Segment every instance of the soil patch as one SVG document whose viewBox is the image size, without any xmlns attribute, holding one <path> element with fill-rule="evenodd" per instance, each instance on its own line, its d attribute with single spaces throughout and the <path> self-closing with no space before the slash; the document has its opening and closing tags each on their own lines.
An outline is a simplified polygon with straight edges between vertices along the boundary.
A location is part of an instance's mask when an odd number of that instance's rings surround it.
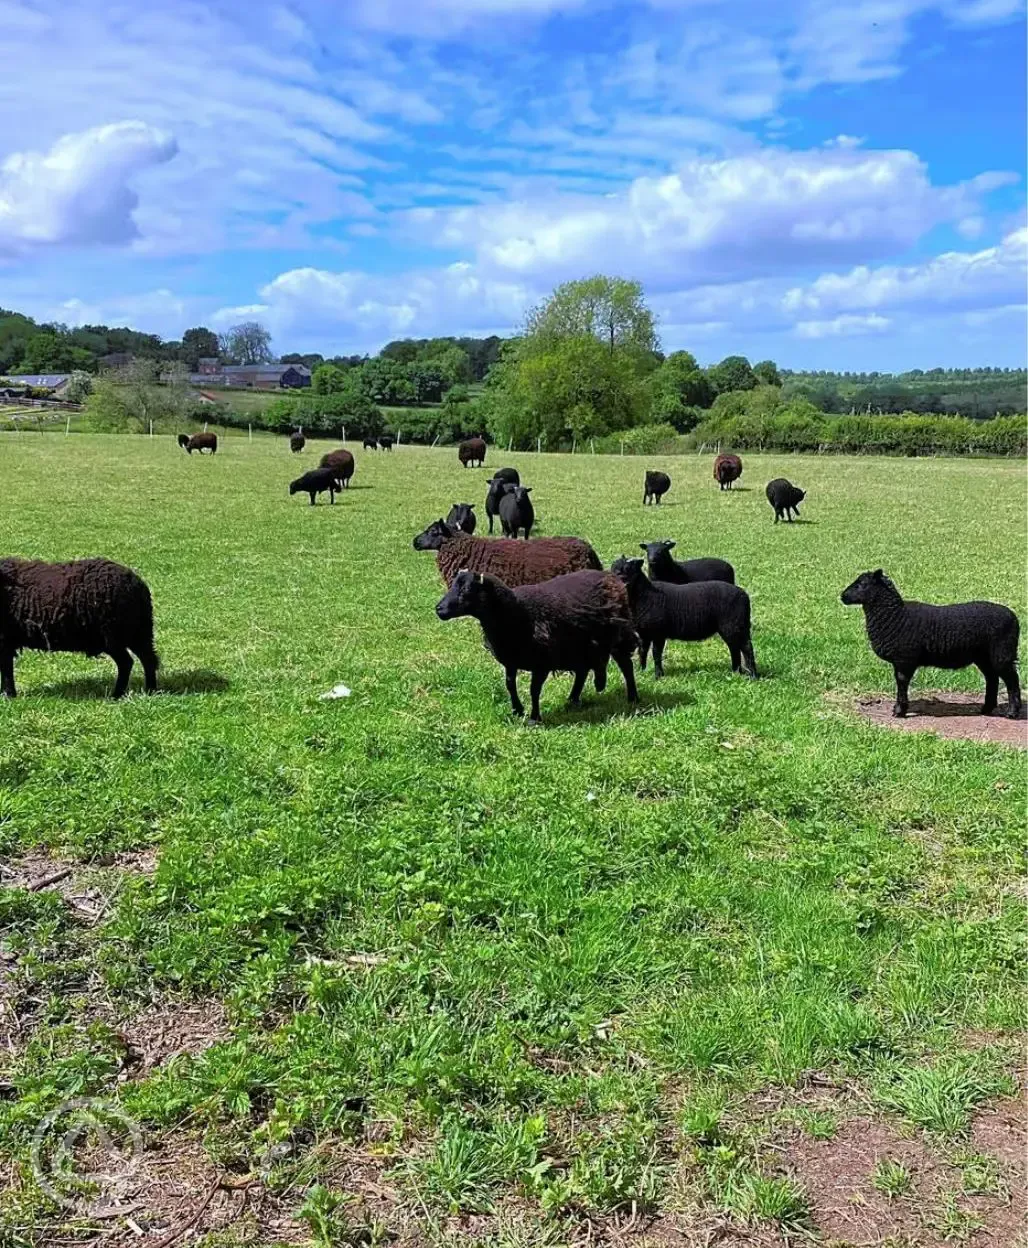
<svg viewBox="0 0 1028 1248">
<path fill-rule="evenodd" d="M 981 715 L 982 695 L 929 691 L 922 696 L 911 700 L 909 714 L 904 718 L 894 718 L 892 714 L 893 697 L 869 696 L 858 699 L 854 707 L 862 717 L 878 725 L 905 732 L 929 732 L 944 738 L 1003 745 L 1014 748 L 1028 749 L 1028 711 L 1023 711 L 1018 720 L 1010 720 L 1003 714 L 1004 704 L 1000 704 L 999 713 L 988 716 Z"/>
</svg>

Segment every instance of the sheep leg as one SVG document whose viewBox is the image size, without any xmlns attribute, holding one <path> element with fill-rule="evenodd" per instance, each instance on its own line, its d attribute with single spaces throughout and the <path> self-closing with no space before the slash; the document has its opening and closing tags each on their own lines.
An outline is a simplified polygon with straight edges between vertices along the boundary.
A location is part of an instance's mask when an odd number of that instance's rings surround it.
<svg viewBox="0 0 1028 1248">
<path fill-rule="evenodd" d="M 530 720 L 535 723 L 541 723 L 541 714 L 539 706 L 539 699 L 542 689 L 549 674 L 549 670 L 543 669 L 541 670 L 534 670 L 531 674 L 530 692 L 531 702 L 531 709 Z"/>
<path fill-rule="evenodd" d="M 982 710 L 982 715 L 990 715 L 996 708 L 998 700 L 999 682 L 999 673 L 993 669 L 980 667 L 985 680 L 985 698 Z"/>
<path fill-rule="evenodd" d="M 117 666 L 117 677 L 115 687 L 112 695 L 114 699 L 121 699 L 127 691 L 134 660 L 126 648 L 107 650 L 107 652 Z"/>
<path fill-rule="evenodd" d="M 1008 697 L 1008 706 L 1007 713 L 1010 718 L 1016 718 L 1020 715 L 1022 704 L 1020 684 L 1016 664 L 1012 662 L 999 672 L 1006 686 Z"/>
<path fill-rule="evenodd" d="M 597 693 L 602 693 L 606 687 L 607 679 L 607 661 L 605 658 L 602 663 L 598 663 L 594 669 L 594 680 L 595 688 Z"/>
<path fill-rule="evenodd" d="M 758 675 L 751 641 L 748 639 L 742 643 L 741 649 L 743 662 L 742 667 L 743 673 L 751 679 L 757 679 Z"/>
<path fill-rule="evenodd" d="M 512 708 L 514 715 L 518 717 L 524 717 L 524 707 L 519 697 L 517 686 L 517 668 L 507 668 L 505 674 L 505 681 L 507 690 L 511 700 Z"/>
<path fill-rule="evenodd" d="M 334 505 L 335 493 L 335 489 L 331 487 L 329 491 L 330 497 L 330 505 Z"/>
<path fill-rule="evenodd" d="M 631 652 L 614 655 L 614 659 L 622 673 L 625 682 L 627 699 L 632 703 L 638 702 L 639 698 L 632 665 Z"/>
<path fill-rule="evenodd" d="M 652 643 L 653 651 L 653 656 L 654 674 L 656 679 L 662 679 L 664 675 L 663 659 L 663 655 L 666 639 L 663 638 L 659 639 L 654 639 Z"/>
<path fill-rule="evenodd" d="M 573 685 L 568 700 L 568 707 L 579 707 L 581 704 L 580 699 L 588 674 L 589 669 L 581 669 L 575 673 Z"/>
<path fill-rule="evenodd" d="M 908 688 L 911 680 L 916 672 L 916 668 L 912 669 L 904 669 L 894 665 L 894 672 L 896 684 L 896 699 L 893 710 L 893 717 L 905 717 L 909 710 Z"/>
<path fill-rule="evenodd" d="M 13 650 L 2 650 L 0 654 L 0 695 L 6 698 L 16 698 L 16 690 L 14 676 L 14 662 L 15 656 Z"/>
<path fill-rule="evenodd" d="M 152 647 L 134 651 L 144 670 L 145 691 L 149 694 L 157 691 L 157 673 L 159 665 L 158 657 L 154 649 Z"/>
</svg>

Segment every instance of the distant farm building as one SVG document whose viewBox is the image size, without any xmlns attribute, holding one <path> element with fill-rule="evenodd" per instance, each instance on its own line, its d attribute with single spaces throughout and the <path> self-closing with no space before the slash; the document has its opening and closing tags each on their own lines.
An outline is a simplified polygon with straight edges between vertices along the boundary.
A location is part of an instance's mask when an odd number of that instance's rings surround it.
<svg viewBox="0 0 1028 1248">
<path fill-rule="evenodd" d="M 24 388 L 43 389 L 47 390 L 58 396 L 71 379 L 71 374 L 67 373 L 60 374 L 42 374 L 22 375 L 6 378 L 0 378 L 0 383 L 9 388 L 20 388 L 24 394 Z"/>
<path fill-rule="evenodd" d="M 216 386 L 265 390 L 294 389 L 311 386 L 311 371 L 303 365 L 290 364 L 222 365 L 217 360 L 201 359 L 198 363 L 199 371 L 189 375 L 191 384 L 207 387 Z"/>
</svg>

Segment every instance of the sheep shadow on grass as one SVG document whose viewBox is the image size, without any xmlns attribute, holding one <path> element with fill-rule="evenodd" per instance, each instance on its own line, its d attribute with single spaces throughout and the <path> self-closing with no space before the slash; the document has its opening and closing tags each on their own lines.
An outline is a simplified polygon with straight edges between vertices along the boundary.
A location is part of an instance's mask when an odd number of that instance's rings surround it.
<svg viewBox="0 0 1028 1248">
<path fill-rule="evenodd" d="M 599 695 L 588 691 L 583 694 L 583 704 L 579 707 L 569 707 L 562 702 L 546 704 L 544 695 L 542 728 L 601 724 L 617 718 L 650 714 L 695 704 L 696 698 L 688 692 L 665 689 L 654 690 L 639 688 L 640 698 L 636 703 L 628 702 L 622 690 L 611 695 L 609 686 L 607 691 Z"/>
<path fill-rule="evenodd" d="M 159 673 L 157 697 L 226 692 L 230 687 L 230 681 L 219 673 L 208 669 L 193 669 L 184 671 Z M 71 700 L 109 699 L 114 687 L 113 667 L 110 675 L 102 674 L 46 684 L 23 690 L 29 696 L 56 697 Z M 129 693 L 143 696 L 143 680 L 136 666 L 129 688 Z"/>
</svg>

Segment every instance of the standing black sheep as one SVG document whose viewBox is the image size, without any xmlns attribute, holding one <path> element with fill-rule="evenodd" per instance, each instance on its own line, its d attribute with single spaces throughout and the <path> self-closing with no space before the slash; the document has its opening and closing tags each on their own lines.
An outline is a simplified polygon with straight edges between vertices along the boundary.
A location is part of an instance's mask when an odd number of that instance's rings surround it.
<svg viewBox="0 0 1028 1248">
<path fill-rule="evenodd" d="M 374 437 L 364 437 L 362 445 L 364 450 L 370 450 L 374 451 L 378 449 L 378 440 Z"/>
<path fill-rule="evenodd" d="M 177 437 L 178 445 L 191 455 L 194 449 L 201 453 L 206 450 L 212 454 L 217 452 L 218 440 L 216 434 L 209 432 L 201 432 L 191 435 L 182 434 Z"/>
<path fill-rule="evenodd" d="M 320 468 L 332 469 L 341 488 L 348 488 L 350 479 L 355 471 L 355 463 L 353 455 L 344 447 L 324 454 L 319 463 Z"/>
<path fill-rule="evenodd" d="M 991 714 L 997 706 L 999 679 L 1004 681 L 1008 694 L 1008 716 L 1016 719 L 1023 705 L 1016 663 L 1019 638 L 1019 620 L 1007 606 L 983 601 L 940 606 L 905 600 L 881 568 L 861 575 L 840 594 L 843 605 L 862 605 L 870 646 L 877 656 L 893 665 L 896 684 L 896 699 L 892 715 L 903 718 L 909 711 L 908 687 L 919 667 L 928 666 L 952 670 L 974 665 L 984 674 L 986 686 L 983 714 Z"/>
<path fill-rule="evenodd" d="M 774 511 L 774 523 L 778 523 L 782 517 L 792 523 L 792 511 L 799 517 L 798 504 L 805 498 L 805 491 L 794 486 L 786 478 L 778 478 L 769 482 L 766 488 L 766 496 Z"/>
<path fill-rule="evenodd" d="M 517 538 L 523 528 L 525 540 L 529 539 L 534 522 L 534 509 L 529 496 L 531 488 L 518 485 L 508 488 L 499 501 L 499 514 L 503 532 L 506 537 Z"/>
<path fill-rule="evenodd" d="M 454 503 L 446 519 L 446 523 L 450 528 L 457 529 L 469 535 L 474 533 L 477 522 L 472 503 Z"/>
<path fill-rule="evenodd" d="M 539 697 L 548 675 L 555 670 L 575 673 L 568 705 L 577 707 L 589 671 L 596 671 L 598 692 L 603 690 L 608 659 L 613 657 L 624 677 L 629 702 L 638 701 L 631 658 L 638 644 L 623 585 L 605 572 L 579 571 L 538 584 L 511 589 L 493 576 L 462 570 L 436 607 L 437 615 L 444 620 L 471 615 L 480 621 L 486 646 L 505 670 L 506 684 L 515 716 L 525 714 L 517 689 L 517 672 L 525 670 L 531 672 L 531 721 L 541 722 Z"/>
<path fill-rule="evenodd" d="M 106 653 L 118 666 L 114 697 L 121 698 L 127 690 L 135 655 L 143 666 L 146 692 L 156 691 L 159 659 L 154 647 L 152 598 L 148 586 L 132 569 L 105 559 L 95 558 L 60 564 L 11 558 L 0 561 L 0 693 L 9 698 L 15 697 L 14 660 L 21 649 L 74 652 L 96 657 Z"/>
<path fill-rule="evenodd" d="M 492 480 L 499 481 L 513 485 L 520 485 L 520 477 L 517 469 L 509 468 L 501 468 L 495 471 L 492 476 Z"/>
<path fill-rule="evenodd" d="M 647 505 L 651 501 L 659 506 L 662 496 L 671 488 L 671 478 L 665 473 L 658 471 L 647 471 L 645 475 L 643 504 Z"/>
<path fill-rule="evenodd" d="M 334 505 L 334 497 L 336 492 L 341 490 L 336 469 L 332 467 L 320 467 L 309 471 L 290 483 L 289 490 L 290 497 L 300 492 L 307 492 L 310 497 L 310 504 L 315 506 L 317 494 L 326 491 L 330 493 L 330 503 Z"/>
<path fill-rule="evenodd" d="M 494 518 L 499 516 L 500 503 L 505 494 L 514 488 L 514 484 L 504 479 L 497 472 L 487 483 L 488 488 L 485 503 L 485 509 L 489 524 L 489 533 L 493 533 L 493 524 Z"/>
<path fill-rule="evenodd" d="M 381 435 L 378 440 L 378 446 L 385 451 L 391 451 L 394 444 L 394 438 L 390 435 Z"/>
<path fill-rule="evenodd" d="M 735 584 L 734 567 L 726 561 L 711 557 L 680 561 L 673 559 L 670 554 L 677 544 L 673 541 L 666 540 L 639 544 L 646 553 L 650 578 L 655 581 L 677 584 L 683 584 L 715 580 Z"/>
<path fill-rule="evenodd" d="M 733 482 L 741 477 L 743 470 L 742 460 L 734 454 L 719 454 L 715 460 L 713 472 L 715 478 L 718 482 L 721 490 L 731 489 Z"/>
<path fill-rule="evenodd" d="M 754 679 L 757 674 L 751 639 L 751 608 L 748 594 L 739 587 L 719 580 L 681 585 L 650 582 L 643 572 L 643 560 L 622 558 L 615 561 L 611 570 L 625 582 L 635 625 L 640 637 L 640 667 L 645 668 L 647 650 L 652 643 L 655 676 L 663 677 L 663 651 L 667 640 L 702 641 L 718 634 L 729 648 L 733 671 L 740 671 Z"/>
<path fill-rule="evenodd" d="M 305 443 L 305 436 L 300 432 L 296 432 L 290 435 L 289 442 L 290 449 L 292 453 L 299 453 L 304 449 Z"/>
<path fill-rule="evenodd" d="M 463 441 L 458 448 L 458 457 L 461 464 L 466 468 L 470 466 L 480 466 L 484 464 L 487 448 L 486 442 L 480 436 Z"/>
</svg>

